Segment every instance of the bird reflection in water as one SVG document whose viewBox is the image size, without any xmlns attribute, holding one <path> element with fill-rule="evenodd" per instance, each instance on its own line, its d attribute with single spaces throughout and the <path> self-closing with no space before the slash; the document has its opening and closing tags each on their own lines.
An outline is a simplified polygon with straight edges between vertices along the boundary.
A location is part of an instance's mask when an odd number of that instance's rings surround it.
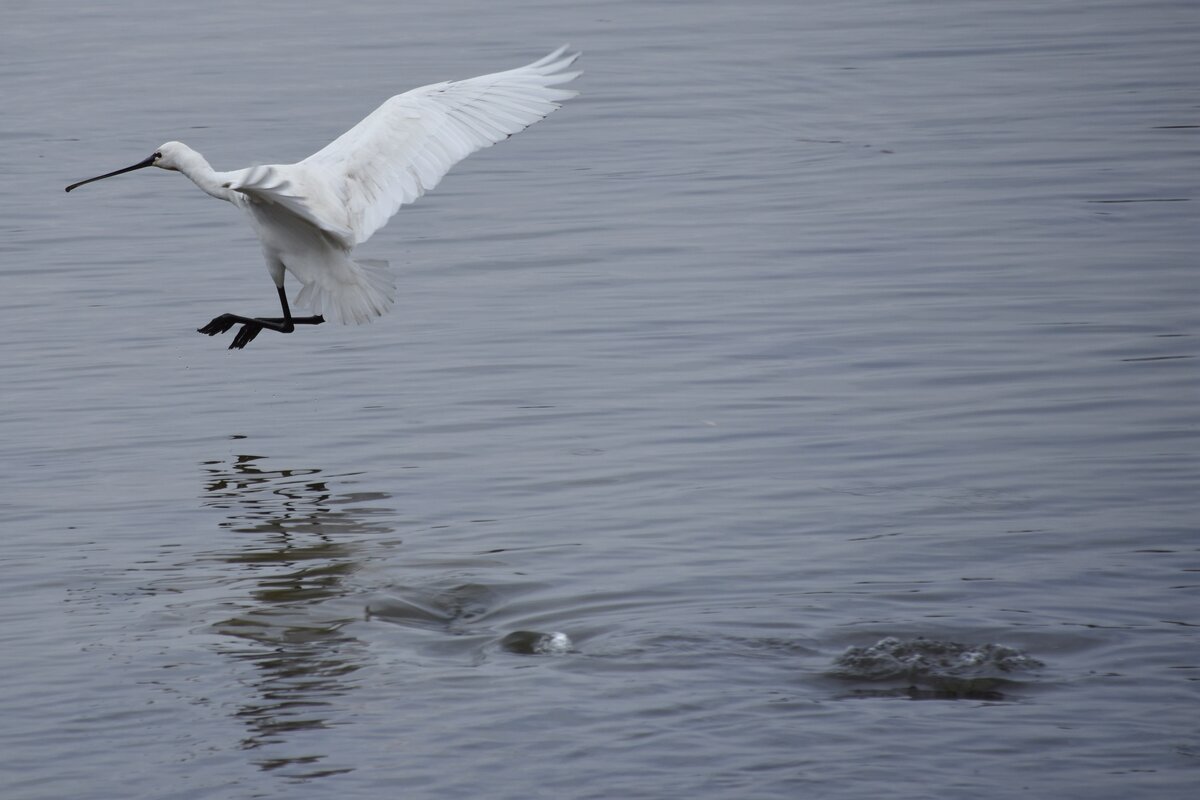
<svg viewBox="0 0 1200 800">
<path fill-rule="evenodd" d="M 234 614 L 214 624 L 214 630 L 230 638 L 218 648 L 224 654 L 253 666 L 257 672 L 250 682 L 258 697 L 236 713 L 250 731 L 242 746 L 264 752 L 255 763 L 265 770 L 283 770 L 291 778 L 310 778 L 350 771 L 325 764 L 319 752 L 322 739 L 296 734 L 323 730 L 337 723 L 334 699 L 355 689 L 354 673 L 362 666 L 363 647 L 342 629 L 361 616 L 353 604 L 336 602 L 356 591 L 347 578 L 361 568 L 366 537 L 392 532 L 385 522 L 394 512 L 378 504 L 390 497 L 384 493 L 342 491 L 317 469 L 278 469 L 268 466 L 262 456 L 238 455 L 231 462 L 215 461 L 202 465 L 207 473 L 203 504 L 226 512 L 221 526 L 246 535 L 245 546 L 218 557 L 239 569 L 241 578 L 250 584 L 248 595 Z M 301 746 L 309 747 L 302 756 L 283 753 Z M 353 483 L 353 475 L 341 475 L 340 482 Z"/>
</svg>

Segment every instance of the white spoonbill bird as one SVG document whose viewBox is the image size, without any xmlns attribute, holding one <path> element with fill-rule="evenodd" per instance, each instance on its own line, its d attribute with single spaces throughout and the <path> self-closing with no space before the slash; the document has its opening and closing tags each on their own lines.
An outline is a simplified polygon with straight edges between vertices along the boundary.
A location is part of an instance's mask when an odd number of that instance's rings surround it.
<svg viewBox="0 0 1200 800">
<path fill-rule="evenodd" d="M 361 323 L 387 312 L 394 300 L 395 287 L 385 261 L 352 260 L 350 251 L 384 225 L 400 208 L 435 187 L 452 166 L 470 154 L 521 131 L 549 114 L 578 92 L 554 87 L 571 81 L 581 73 L 566 71 L 579 56 L 563 47 L 524 67 L 463 80 L 432 84 L 391 97 L 368 116 L 324 148 L 298 163 L 256 166 L 228 172 L 216 172 L 200 154 L 178 141 L 168 142 L 137 164 L 67 186 L 67 192 L 87 183 L 150 166 L 181 172 L 208 194 L 247 210 L 261 242 L 268 271 L 276 286 L 284 316 L 275 318 L 221 314 L 198 331 L 211 336 L 242 324 L 229 349 L 241 349 L 265 329 L 291 334 L 296 325 L 319 325 L 329 315 L 344 323 Z M 283 286 L 287 271 L 302 285 L 295 302 L 312 310 L 313 316 L 292 317 Z"/>
</svg>

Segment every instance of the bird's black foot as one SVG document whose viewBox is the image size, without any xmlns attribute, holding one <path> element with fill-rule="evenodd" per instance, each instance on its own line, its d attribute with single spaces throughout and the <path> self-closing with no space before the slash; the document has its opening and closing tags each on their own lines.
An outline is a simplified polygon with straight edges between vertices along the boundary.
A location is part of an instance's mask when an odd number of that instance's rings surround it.
<svg viewBox="0 0 1200 800">
<path fill-rule="evenodd" d="M 241 349 L 254 340 L 264 327 L 258 320 L 227 313 L 216 317 L 206 325 L 198 329 L 198 332 L 211 336 L 226 332 L 236 325 L 242 322 L 242 327 L 235 336 L 228 349 Z"/>
<path fill-rule="evenodd" d="M 324 323 L 324 317 L 320 315 L 306 317 L 262 318 L 252 318 L 226 313 L 216 317 L 206 325 L 196 330 L 202 333 L 211 336 L 226 332 L 239 323 L 243 325 L 234 338 L 228 349 L 241 349 L 254 340 L 264 328 L 283 333 L 292 333 L 298 324 L 317 325 Z"/>
</svg>

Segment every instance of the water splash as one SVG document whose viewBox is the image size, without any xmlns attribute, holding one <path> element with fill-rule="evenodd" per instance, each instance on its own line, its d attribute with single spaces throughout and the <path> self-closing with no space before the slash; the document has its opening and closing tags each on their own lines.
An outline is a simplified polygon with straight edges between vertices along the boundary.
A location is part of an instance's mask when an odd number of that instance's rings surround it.
<svg viewBox="0 0 1200 800">
<path fill-rule="evenodd" d="M 828 674 L 842 680 L 876 682 L 907 682 L 909 686 L 882 692 L 872 691 L 866 694 L 904 695 L 914 697 L 1002 699 L 1001 687 L 1016 683 L 1015 673 L 1027 672 L 1043 666 L 1040 661 L 1017 649 L 994 643 L 970 644 L 920 638 L 905 640 L 894 637 L 887 637 L 868 647 L 851 647 L 838 659 Z"/>
<path fill-rule="evenodd" d="M 534 631 L 515 631 L 505 636 L 500 643 L 501 647 L 509 652 L 524 655 L 564 655 L 571 651 L 573 644 L 570 639 L 565 633 L 557 632 L 546 633 Z"/>
</svg>

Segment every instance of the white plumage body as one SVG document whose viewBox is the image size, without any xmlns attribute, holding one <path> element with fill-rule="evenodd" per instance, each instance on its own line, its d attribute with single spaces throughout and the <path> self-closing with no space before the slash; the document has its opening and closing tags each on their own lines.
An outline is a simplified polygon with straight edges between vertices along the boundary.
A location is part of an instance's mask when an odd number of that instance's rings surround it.
<svg viewBox="0 0 1200 800">
<path fill-rule="evenodd" d="M 434 188 L 453 165 L 472 153 L 520 131 L 549 114 L 576 92 L 554 88 L 579 74 L 565 71 L 576 58 L 562 48 L 525 67 L 464 80 L 433 84 L 392 97 L 346 133 L 298 164 L 257 166 L 229 174 L 222 188 L 233 189 L 235 202 L 249 210 L 261 240 L 269 269 L 278 286 L 285 268 L 302 285 L 296 303 L 343 322 L 364 322 L 387 311 L 394 299 L 394 284 L 384 262 L 354 262 L 348 254 L 387 222 L 398 209 Z"/>
</svg>

